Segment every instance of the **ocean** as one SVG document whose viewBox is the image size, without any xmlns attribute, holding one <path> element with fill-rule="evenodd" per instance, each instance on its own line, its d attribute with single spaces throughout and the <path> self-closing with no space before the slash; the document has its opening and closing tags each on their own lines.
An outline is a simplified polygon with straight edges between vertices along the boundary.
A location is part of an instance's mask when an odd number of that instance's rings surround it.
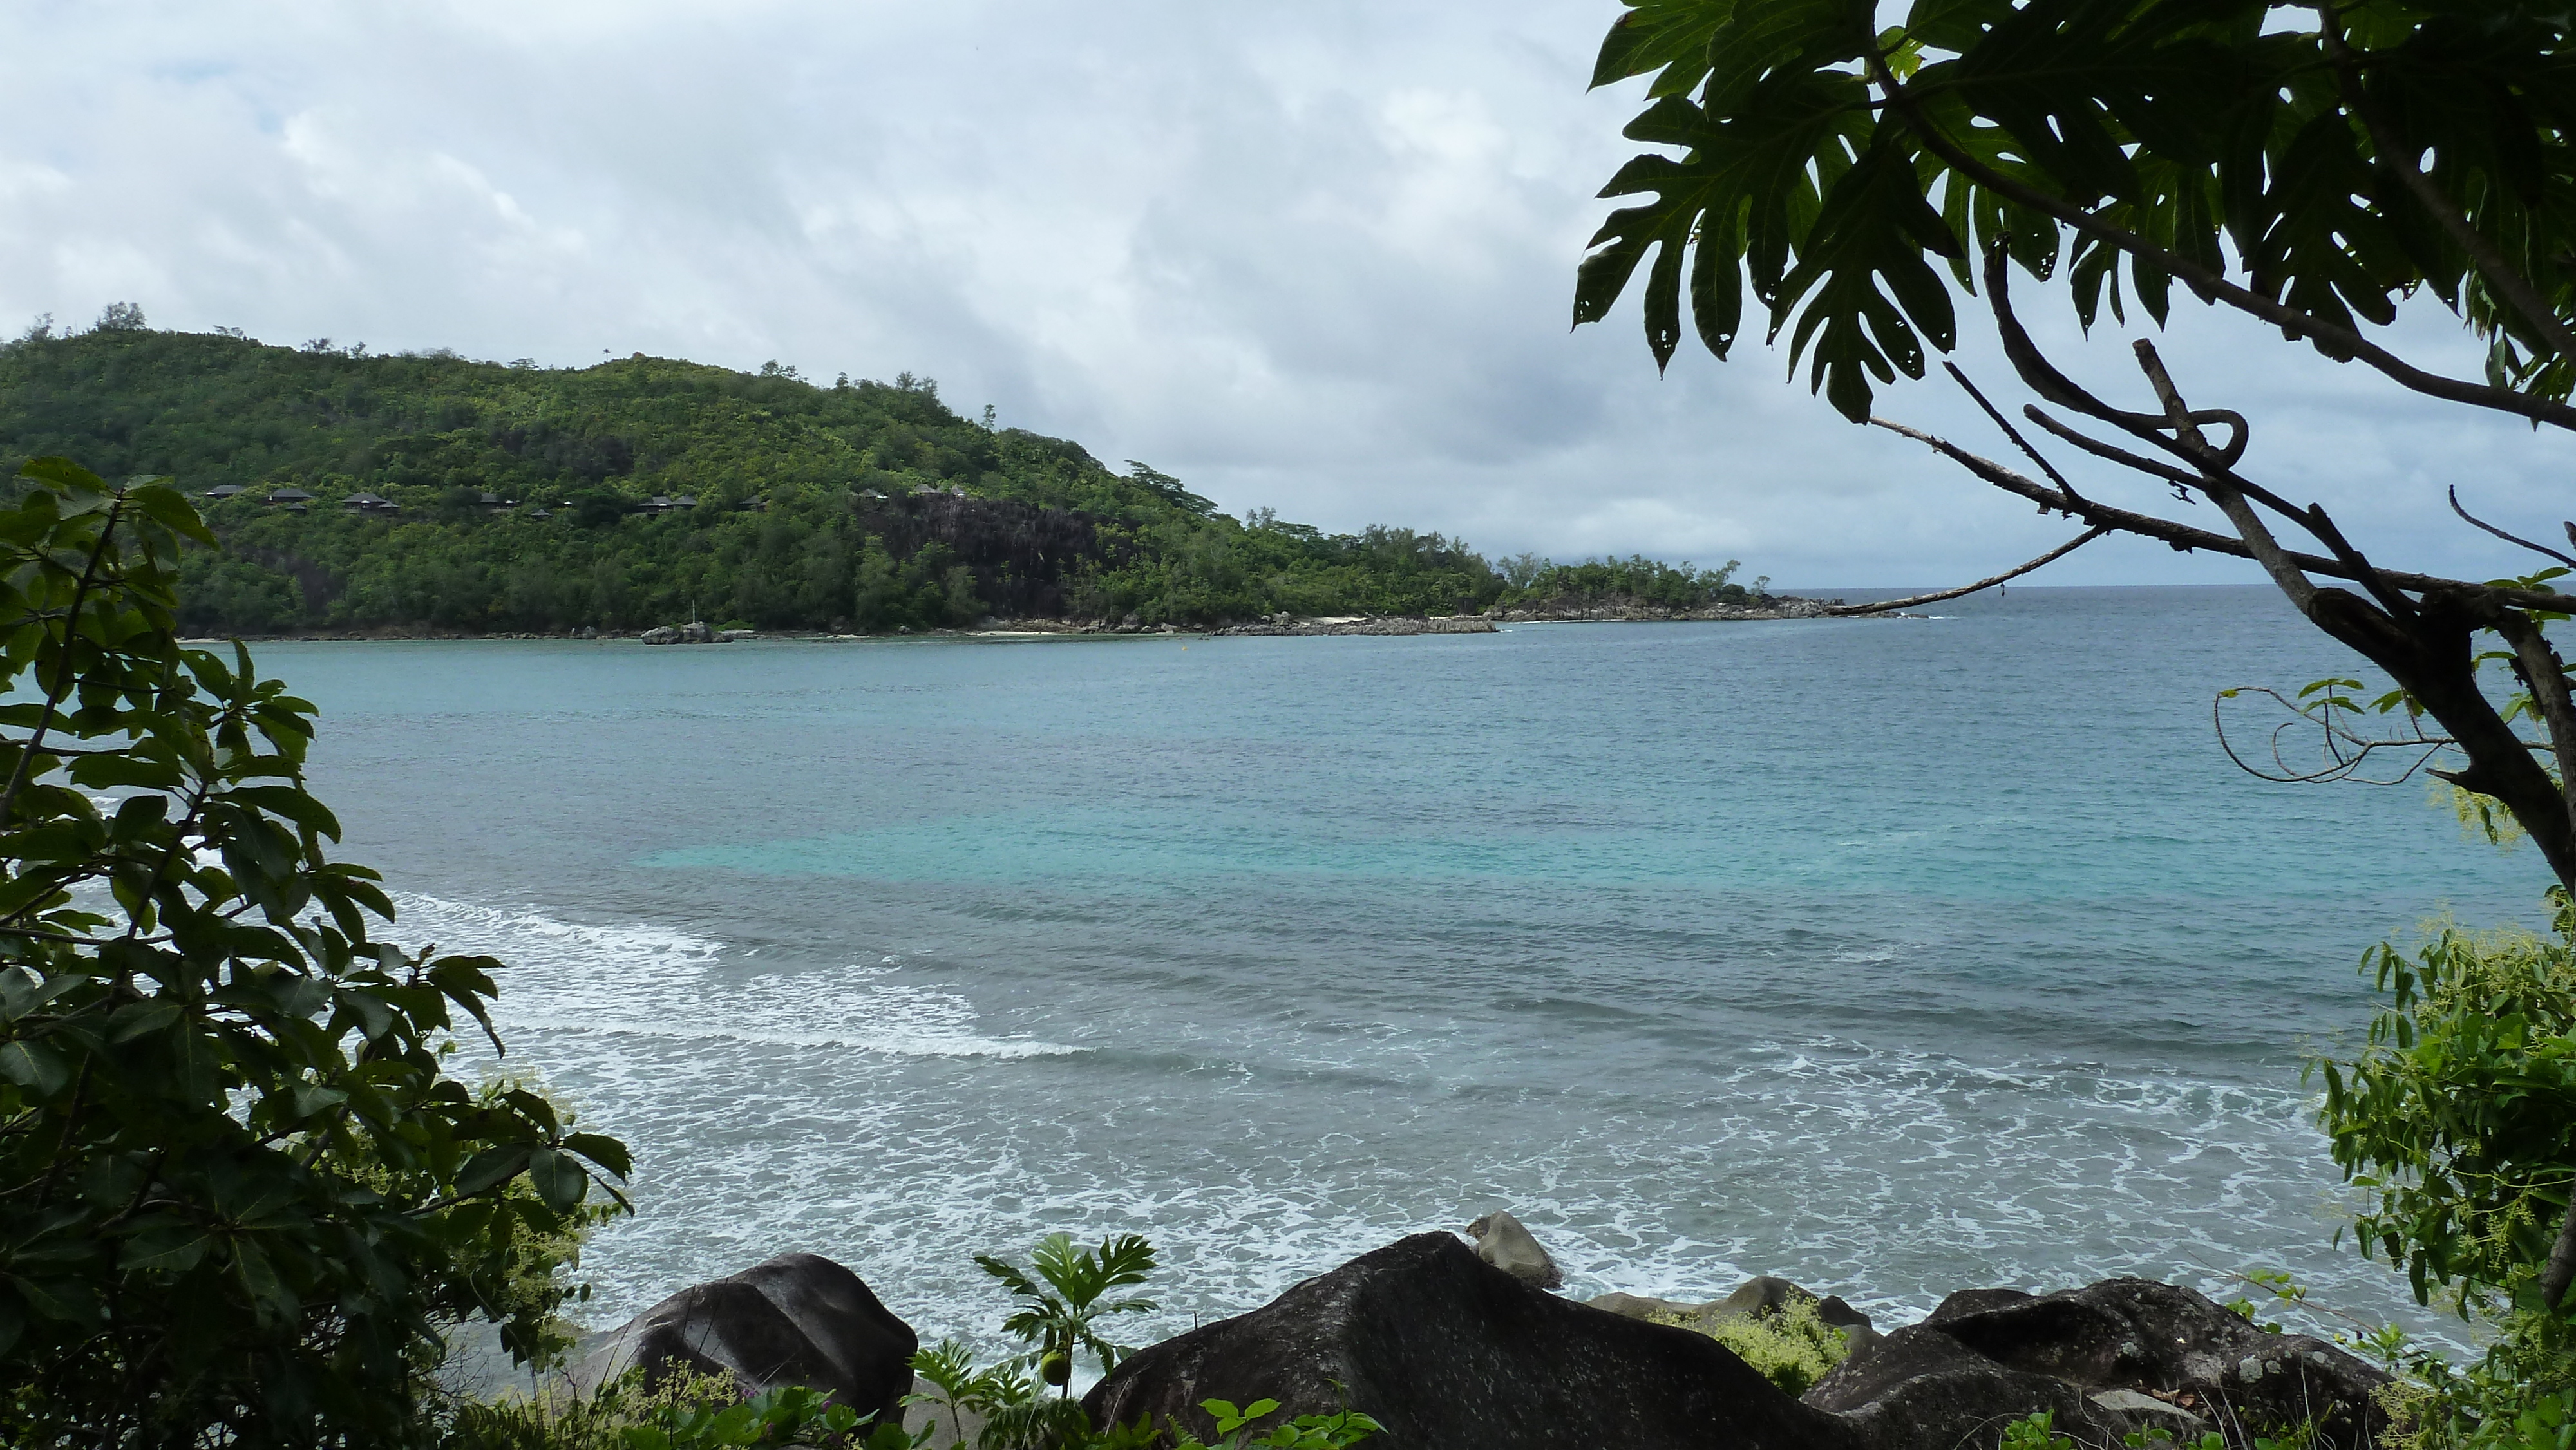
<svg viewBox="0 0 2576 1450">
<path fill-rule="evenodd" d="M 607 1326 L 683 1286 L 795 1249 L 846 1262 L 923 1335 L 993 1344 L 1005 1301 L 971 1256 L 1022 1253 L 1044 1232 L 1147 1234 L 1164 1256 L 1135 1343 L 1245 1309 L 1377 1245 L 1508 1207 L 1564 1266 L 1570 1292 L 1710 1297 L 1774 1272 L 1903 1323 L 1960 1287 L 2058 1288 L 2135 1272 L 2235 1297 L 2241 1270 L 2288 1270 L 2323 1304 L 2370 1322 L 2416 1315 L 2398 1278 L 2333 1241 L 2340 1197 L 2299 1066 L 2371 1011 L 2361 952 L 2444 911 L 2470 923 L 2541 921 L 2542 864 L 2468 839 L 2421 785 L 2267 785 L 2231 765 L 2212 734 L 2214 692 L 2350 672 L 2356 664 L 2263 589 L 2028 589 L 1935 607 L 1936 619 L 1511 627 L 1489 636 L 764 642 L 654 649 L 629 642 L 274 643 L 258 659 L 323 709 L 311 775 L 348 829 L 346 856 L 384 869 L 401 911 L 392 939 L 499 955 L 508 1069 L 535 1076 L 636 1150 L 638 1212 L 591 1244 L 583 1318 Z"/>
</svg>

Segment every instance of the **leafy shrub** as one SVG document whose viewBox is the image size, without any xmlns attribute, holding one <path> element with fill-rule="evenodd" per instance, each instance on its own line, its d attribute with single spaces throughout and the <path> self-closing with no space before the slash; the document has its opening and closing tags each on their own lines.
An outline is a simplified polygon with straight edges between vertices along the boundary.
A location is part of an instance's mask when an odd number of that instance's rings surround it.
<svg viewBox="0 0 2576 1450">
<path fill-rule="evenodd" d="M 1694 1330 L 1715 1340 L 1791 1396 L 1801 1396 L 1850 1355 L 1848 1336 L 1820 1319 L 1816 1302 L 1794 1299 L 1774 1312 L 1758 1315 L 1717 1316 L 1671 1313 L 1653 1316 L 1656 1321 Z"/>
<path fill-rule="evenodd" d="M 541 1093 L 507 1082 L 478 1095 L 444 1070 L 458 1013 L 490 1034 L 493 960 L 407 952 L 372 935 L 394 912 L 373 871 L 328 857 L 339 823 L 303 786 L 314 708 L 256 673 L 246 648 L 223 656 L 179 645 L 175 595 L 180 544 L 210 537 L 189 503 L 158 479 L 112 487 L 63 459 L 29 462 L 0 521 L 0 851 L 0 1401 L 0 1443 L 23 1446 L 278 1443 L 407 1445 L 430 1439 L 422 1386 L 444 1324 L 493 1319 L 514 1355 L 544 1355 L 591 1189 L 627 1172 L 627 1150 L 612 1138 L 576 1131 Z"/>
<path fill-rule="evenodd" d="M 560 1382 L 545 1384 L 533 1395 L 512 1395 L 490 1404 L 466 1402 L 453 1405 L 439 1450 L 628 1450 L 626 1431 L 651 1424 L 667 1408 L 730 1404 L 744 1398 L 729 1374 L 703 1375 L 685 1371 L 665 1374 L 655 1385 L 640 1366 L 599 1386 L 591 1395 L 579 1395 Z"/>
<path fill-rule="evenodd" d="M 2327 1087 L 2320 1114 L 2337 1165 L 2369 1196 L 2354 1225 L 2360 1250 L 2404 1267 L 2420 1303 L 2440 1295 L 2465 1318 L 2484 1319 L 2495 1336 L 2485 1354 L 2464 1368 L 2408 1345 L 2393 1329 L 2372 1342 L 2407 1378 L 2387 1399 L 2401 1441 L 2413 1450 L 2569 1450 L 2576 1442 L 2576 1297 L 2549 1281 L 2553 1249 L 2566 1253 L 2570 1194 L 2576 1191 L 2576 903 L 2552 888 L 2553 931 L 2471 933 L 2443 924 L 2411 956 L 2383 943 L 2362 964 L 2386 999 L 2357 1054 L 2311 1064 Z"/>
</svg>

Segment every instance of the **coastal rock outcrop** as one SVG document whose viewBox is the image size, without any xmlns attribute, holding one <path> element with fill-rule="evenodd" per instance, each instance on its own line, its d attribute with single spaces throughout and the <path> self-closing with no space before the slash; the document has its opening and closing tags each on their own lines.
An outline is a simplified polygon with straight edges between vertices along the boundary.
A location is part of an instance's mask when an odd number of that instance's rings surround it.
<svg viewBox="0 0 2576 1450">
<path fill-rule="evenodd" d="M 2315 1420 L 2320 1444 L 2370 1444 L 2387 1423 L 2373 1396 L 2389 1377 L 2333 1345 L 2309 1336 L 2268 1333 L 2188 1288 L 2124 1277 L 2046 1296 L 1994 1288 L 1953 1293 L 1924 1321 L 1863 1346 L 1805 1396 L 1808 1405 L 1848 1413 L 1869 1438 L 1881 1444 L 1960 1437 L 1983 1420 L 2055 1410 L 2058 1431 L 2114 1444 L 2130 1429 L 2158 1424 L 2182 1437 L 2216 1429 L 2238 1446 Z"/>
<path fill-rule="evenodd" d="M 652 645 L 683 643 L 721 643 L 754 637 L 754 631 L 719 631 L 702 621 L 694 621 L 678 626 L 661 626 L 643 632 L 639 637 L 641 643 Z"/>
<path fill-rule="evenodd" d="M 1205 1399 L 1276 1399 L 1287 1414 L 1328 1413 L 1347 1403 L 1382 1422 L 1386 1450 L 1553 1450 L 1568 1444 L 1617 1445 L 1630 1450 L 1867 1450 L 1840 1417 L 1798 1403 L 1704 1335 L 1614 1315 L 1554 1296 L 1486 1263 L 1450 1233 L 1413 1235 L 1294 1287 L 1263 1309 L 1208 1325 L 1137 1353 L 1091 1390 L 1084 1403 L 1095 1424 L 1175 1420 L 1207 1437 L 1214 1427 L 1198 1406 Z"/>
<path fill-rule="evenodd" d="M 1978 1289 L 1951 1295 L 1926 1322 L 1879 1335 L 1856 1309 L 1768 1275 L 1705 1305 L 1612 1294 L 1585 1305 L 1558 1298 L 1442 1233 L 1411 1236 L 1296 1286 L 1260 1310 L 1199 1328 L 1133 1355 L 1084 1398 L 1095 1424 L 1174 1421 L 1205 1436 L 1213 1432 L 1200 1401 L 1276 1399 L 1287 1416 L 1359 1408 L 1383 1423 L 1385 1450 L 1531 1450 L 1574 1443 L 1668 1450 L 1992 1450 L 2004 1425 L 2044 1411 L 2081 1445 L 2116 1446 L 2136 1430 L 2163 1429 L 2182 1444 L 2215 1430 L 2236 1450 L 2314 1422 L 2320 1446 L 2367 1447 L 2387 1425 L 2373 1394 L 2388 1378 L 2333 1346 L 2306 1336 L 2268 1333 L 2187 1288 L 2123 1278 L 2051 1295 Z M 1803 1298 L 1851 1335 L 1853 1354 L 1797 1400 L 1703 1333 L 1646 1318 L 1761 1318 Z M 1480 1221 L 1484 1241 L 1496 1239 L 1500 1213 Z"/>
<path fill-rule="evenodd" d="M 632 1367 L 643 1366 L 648 1382 L 658 1383 L 679 1368 L 701 1373 L 729 1372 L 748 1393 L 788 1384 L 828 1390 L 836 1401 L 889 1421 L 901 1417 L 900 1399 L 914 1387 L 911 1359 L 919 1344 L 913 1330 L 883 1306 L 856 1273 L 831 1260 L 803 1252 L 777 1256 L 742 1272 L 680 1291 L 590 1344 L 567 1376 L 575 1391 L 586 1394 Z"/>
<path fill-rule="evenodd" d="M 1556 1290 L 1563 1285 L 1563 1274 L 1534 1236 L 1509 1211 L 1497 1210 L 1474 1220 L 1465 1231 L 1479 1259 L 1543 1290 Z"/>
<path fill-rule="evenodd" d="M 1498 632 L 1493 620 L 1479 616 L 1415 618 L 1403 617 L 1294 619 L 1281 614 L 1267 620 L 1212 630 L 1215 635 L 1307 636 L 1340 635 L 1408 636 L 1426 634 L 1474 634 Z"/>
</svg>

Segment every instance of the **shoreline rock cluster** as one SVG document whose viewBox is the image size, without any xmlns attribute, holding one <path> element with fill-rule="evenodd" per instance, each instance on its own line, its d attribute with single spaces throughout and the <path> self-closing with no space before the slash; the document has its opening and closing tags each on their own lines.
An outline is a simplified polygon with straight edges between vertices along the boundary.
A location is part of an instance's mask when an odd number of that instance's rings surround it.
<svg viewBox="0 0 2576 1450">
<path fill-rule="evenodd" d="M 1260 620 L 1206 627 L 1143 623 L 1136 620 L 987 619 L 971 627 L 871 634 L 815 631 L 722 630 L 701 622 L 652 628 L 631 636 L 642 644 L 654 645 L 753 641 L 845 642 L 907 638 L 962 638 L 1033 635 L 1362 636 L 1494 633 L 1500 625 L 1527 623 L 1623 623 L 1753 621 L 1823 618 L 1844 601 L 1775 595 L 1759 605 L 1716 605 L 1688 610 L 1635 604 L 1559 609 L 1490 609 L 1482 614 L 1444 617 L 1379 616 L 1301 617 L 1283 613 Z M 562 632 L 360 631 L 243 637 L 253 642 L 540 640 L 604 641 L 627 637 L 588 626 Z M 191 638 L 188 643 L 211 644 L 220 641 Z"/>
<path fill-rule="evenodd" d="M 1473 634 L 1498 632 L 1494 619 L 1482 616 L 1295 619 L 1282 613 L 1267 621 L 1222 627 L 1206 631 L 1212 637 L 1245 636 L 1406 636 L 1426 634 Z"/>
<path fill-rule="evenodd" d="M 2317 1446 L 2365 1450 L 2389 1427 L 2377 1396 L 2389 1376 L 2312 1336 L 2267 1331 L 2187 1288 L 2127 1277 L 2045 1295 L 1997 1287 L 1953 1292 L 1922 1322 L 1881 1333 L 1851 1305 L 1766 1275 L 1705 1303 L 1613 1292 L 1582 1303 L 1555 1292 L 1564 1276 L 1520 1221 L 1500 1210 L 1471 1224 L 1467 1241 L 1445 1230 L 1415 1234 L 1295 1285 L 1265 1306 L 1201 1326 L 1132 1354 L 1082 1399 L 1095 1424 L 1172 1421 L 1211 1434 L 1201 1401 L 1275 1399 L 1287 1416 L 1359 1408 L 1383 1423 L 1385 1450 L 1550 1450 L 1568 1443 L 1620 1445 L 1626 1450 L 1992 1450 L 2005 1425 L 2042 1412 L 2080 1445 L 2110 1450 L 2136 1432 L 2169 1434 L 2181 1446 L 2215 1432 L 2234 1450 L 2308 1426 Z M 747 1393 L 792 1382 L 830 1390 L 846 1404 L 927 1425 L 927 1407 L 900 1408 L 918 1338 L 848 1268 L 811 1254 L 790 1254 L 673 1296 L 618 1329 L 585 1340 L 567 1381 L 583 1392 L 638 1364 L 649 1376 L 728 1371 Z M 1800 1397 L 1784 1391 L 1710 1335 L 1707 1325 L 1784 1313 L 1802 1303 L 1843 1332 L 1850 1353 Z"/>
</svg>

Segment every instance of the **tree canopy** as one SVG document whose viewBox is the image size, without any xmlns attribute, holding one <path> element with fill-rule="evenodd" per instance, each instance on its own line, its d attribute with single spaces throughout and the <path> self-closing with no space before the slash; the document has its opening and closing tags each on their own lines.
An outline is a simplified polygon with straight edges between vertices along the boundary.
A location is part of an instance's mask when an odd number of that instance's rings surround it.
<svg viewBox="0 0 2576 1450">
<path fill-rule="evenodd" d="M 1626 128 L 1629 138 L 1682 151 L 1638 156 L 1602 192 L 1654 198 L 1611 215 L 1580 272 L 1576 321 L 1597 320 L 1643 266 L 1645 329 L 1659 361 L 1679 347 L 1686 272 L 1689 319 L 1705 346 L 1723 358 L 1741 332 L 1746 288 L 1843 414 L 1865 419 L 1877 381 L 1923 376 L 1927 350 L 1950 351 L 1959 325 L 1940 267 L 1973 292 L 1975 258 L 1995 246 L 2043 280 L 2065 267 L 2080 317 L 2166 316 L 2174 283 L 2434 396 L 2568 426 L 2576 195 L 2568 136 L 2576 115 L 2576 68 L 2557 54 L 2569 21 L 2565 12 L 2499 3 L 2371 3 L 2287 9 L 2247 0 L 1917 0 L 1900 25 L 1879 32 L 1873 6 L 1852 0 L 1635 0 L 1601 47 L 1594 84 L 1650 75 L 1651 104 Z M 2445 379 L 2408 364 L 2368 336 L 2419 288 L 2456 308 L 2492 344 L 2487 379 Z"/>
</svg>

